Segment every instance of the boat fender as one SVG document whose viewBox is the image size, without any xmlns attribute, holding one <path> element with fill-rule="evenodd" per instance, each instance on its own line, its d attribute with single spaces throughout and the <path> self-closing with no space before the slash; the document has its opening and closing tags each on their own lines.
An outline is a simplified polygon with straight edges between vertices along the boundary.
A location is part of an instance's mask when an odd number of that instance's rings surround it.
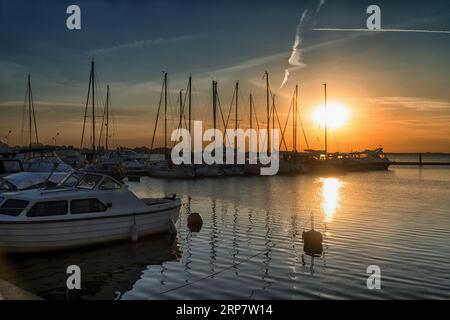
<svg viewBox="0 0 450 320">
<path fill-rule="evenodd" d="M 304 252 L 307 254 L 312 256 L 317 255 L 321 255 L 323 251 L 323 247 L 322 243 L 323 237 L 321 233 L 317 231 L 313 230 L 308 230 L 310 231 L 303 231 L 302 236 L 302 237 L 304 244 Z"/>
<path fill-rule="evenodd" d="M 198 232 L 200 231 L 203 224 L 203 221 L 199 213 L 195 212 L 191 213 L 190 213 L 187 219 L 187 225 L 190 231 L 193 232 Z"/>
<path fill-rule="evenodd" d="M 131 238 L 132 242 L 136 242 L 138 240 L 139 234 L 139 228 L 137 224 L 135 223 L 134 223 L 131 228 Z"/>
</svg>

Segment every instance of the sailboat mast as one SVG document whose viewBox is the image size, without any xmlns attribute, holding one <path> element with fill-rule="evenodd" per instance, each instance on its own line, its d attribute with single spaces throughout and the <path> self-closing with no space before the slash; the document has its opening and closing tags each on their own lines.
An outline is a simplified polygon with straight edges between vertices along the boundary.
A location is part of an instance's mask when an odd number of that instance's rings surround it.
<svg viewBox="0 0 450 320">
<path fill-rule="evenodd" d="M 182 90 L 180 90 L 179 93 L 179 124 L 178 128 L 181 129 L 182 127 L 183 110 L 182 95 Z"/>
<path fill-rule="evenodd" d="M 213 128 L 216 129 L 216 114 L 217 104 L 216 106 L 217 100 L 217 82 L 213 80 Z"/>
<path fill-rule="evenodd" d="M 249 97 L 250 101 L 249 110 L 250 119 L 249 117 L 250 123 L 249 121 L 250 130 L 254 129 L 253 128 L 252 117 L 253 119 L 253 97 L 252 93 L 250 93 Z M 249 137 L 249 155 L 252 150 L 252 134 L 250 134 Z"/>
<path fill-rule="evenodd" d="M 95 142 L 95 77 L 94 60 L 92 60 L 91 65 L 91 79 L 92 79 L 91 83 L 92 87 L 92 148 L 94 154 L 96 149 Z"/>
<path fill-rule="evenodd" d="M 192 106 L 192 78 L 193 77 L 189 76 L 188 89 L 189 93 L 188 100 L 188 120 L 188 125 L 189 133 L 191 133 L 191 120 L 192 120 L 191 116 Z"/>
<path fill-rule="evenodd" d="M 166 156 L 167 152 L 167 110 L 167 72 L 165 72 L 164 75 L 164 153 Z"/>
<path fill-rule="evenodd" d="M 250 92 L 250 107 L 249 105 L 250 111 L 249 109 L 250 113 L 250 122 L 249 124 L 251 130 L 252 128 L 252 120 L 253 116 L 252 118 L 253 110 L 253 96 Z"/>
<path fill-rule="evenodd" d="M 272 98 L 272 130 L 276 129 L 275 128 L 275 99 L 276 95 L 273 95 Z M 273 141 L 272 142 L 273 144 Z"/>
<path fill-rule="evenodd" d="M 110 96 L 109 85 L 107 85 L 107 89 L 106 104 L 106 131 L 105 146 L 105 150 L 108 151 L 108 147 L 109 131 L 109 102 Z"/>
<path fill-rule="evenodd" d="M 327 158 L 328 156 L 328 151 L 327 134 L 327 85 L 326 83 L 322 84 L 324 85 L 324 118 L 325 126 L 324 124 L 325 130 L 325 154 Z"/>
<path fill-rule="evenodd" d="M 31 149 L 32 145 L 32 117 L 31 98 L 31 86 L 30 75 L 28 75 L 28 100 L 29 118 L 29 146 Z"/>
<path fill-rule="evenodd" d="M 236 81 L 235 88 L 236 93 L 235 96 L 235 130 L 239 129 L 238 128 L 238 101 L 239 87 L 239 83 L 240 82 Z"/>
<path fill-rule="evenodd" d="M 295 88 L 295 100 L 294 104 L 293 123 L 294 128 L 293 135 L 293 139 L 294 149 L 293 147 L 295 154 L 297 151 L 297 118 L 298 100 L 298 83 Z"/>
<path fill-rule="evenodd" d="M 269 76 L 267 71 L 265 71 L 266 85 L 266 94 L 267 120 L 267 153 L 269 153 L 270 149 L 270 135 L 269 131 L 270 127 L 270 111 L 269 92 Z"/>
</svg>

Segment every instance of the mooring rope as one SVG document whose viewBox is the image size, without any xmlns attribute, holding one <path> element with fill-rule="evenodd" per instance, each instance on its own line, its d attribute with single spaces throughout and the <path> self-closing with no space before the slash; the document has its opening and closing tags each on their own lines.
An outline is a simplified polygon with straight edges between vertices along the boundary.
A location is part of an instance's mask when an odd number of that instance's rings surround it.
<svg viewBox="0 0 450 320">
<path fill-rule="evenodd" d="M 207 275 L 192 281 L 160 292 L 149 297 L 147 300 L 149 300 L 154 297 L 158 296 L 171 292 L 175 291 L 199 282 L 206 279 L 211 278 L 215 276 L 231 269 L 244 263 L 249 261 L 254 258 L 270 250 L 274 247 L 276 247 L 277 243 L 271 242 L 275 244 L 273 244 L 270 249 L 265 249 L 253 255 L 248 257 L 245 259 L 231 265 L 216 272 Z"/>
</svg>

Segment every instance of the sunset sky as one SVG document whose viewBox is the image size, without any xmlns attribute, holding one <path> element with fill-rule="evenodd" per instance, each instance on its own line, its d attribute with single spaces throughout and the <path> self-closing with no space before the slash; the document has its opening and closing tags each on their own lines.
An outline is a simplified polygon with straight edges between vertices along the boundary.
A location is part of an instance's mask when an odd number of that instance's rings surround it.
<svg viewBox="0 0 450 320">
<path fill-rule="evenodd" d="M 314 111 L 323 101 L 323 82 L 328 83 L 328 100 L 338 102 L 348 110 L 348 119 L 342 127 L 330 130 L 330 151 L 346 151 L 383 146 L 388 152 L 414 152 L 421 151 L 450 152 L 450 33 L 317 31 L 313 28 L 366 28 L 366 8 L 373 3 L 381 7 L 381 28 L 417 30 L 450 30 L 450 5 L 449 1 L 346 1 L 328 0 L 320 6 L 320 1 L 244 1 L 13 1 L 0 0 L 0 141 L 11 129 L 10 144 L 21 144 L 22 113 L 27 77 L 31 73 L 40 141 L 52 144 L 52 136 L 59 132 L 58 143 L 79 146 L 89 77 L 90 59 L 95 58 L 99 86 L 106 95 L 106 84 L 110 84 L 115 127 L 113 140 L 116 146 L 150 146 L 161 86 L 163 69 L 169 73 L 171 124 L 177 123 L 178 91 L 186 88 L 188 75 L 193 77 L 194 118 L 211 124 L 211 80 L 218 80 L 220 102 L 224 112 L 228 112 L 235 80 L 240 80 L 239 123 L 245 129 L 248 125 L 248 95 L 253 92 L 259 122 L 263 123 L 265 115 L 264 70 L 269 72 L 272 92 L 277 95 L 277 108 L 283 123 L 287 114 L 291 97 L 296 83 L 300 86 L 300 110 L 310 148 L 323 148 L 323 129 L 314 119 Z M 284 87 L 280 88 L 291 54 L 300 18 L 307 8 L 309 16 L 299 29 L 301 66 L 292 71 Z M 66 7 L 74 3 L 81 7 L 81 30 L 71 31 L 66 28 Z M 299 148 L 305 148 L 304 140 L 299 136 Z M 291 129 L 288 125 L 288 143 Z"/>
</svg>

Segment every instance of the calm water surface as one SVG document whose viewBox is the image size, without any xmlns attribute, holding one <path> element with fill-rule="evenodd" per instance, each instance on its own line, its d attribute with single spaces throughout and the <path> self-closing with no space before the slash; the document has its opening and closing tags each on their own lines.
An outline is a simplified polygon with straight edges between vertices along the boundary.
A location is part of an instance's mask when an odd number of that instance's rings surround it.
<svg viewBox="0 0 450 320">
<path fill-rule="evenodd" d="M 386 172 L 353 173 L 329 176 L 311 176 L 243 177 L 181 181 L 144 178 L 140 182 L 129 182 L 130 188 L 140 196 L 147 196 L 177 193 L 184 201 L 176 237 L 168 235 L 142 239 L 136 244 L 126 243 L 67 252 L 14 257 L 3 257 L 0 264 L 0 277 L 43 297 L 51 299 L 112 299 L 120 295 L 121 299 L 236 299 L 243 298 L 266 299 L 357 298 L 450 298 L 450 169 L 442 167 L 393 167 Z M 324 233 L 325 251 L 322 257 L 305 256 L 303 265 L 301 233 L 303 229 L 310 229 L 310 212 L 314 213 L 315 229 Z M 71 264 L 80 265 L 82 272 L 82 290 L 69 292 L 65 289 L 66 267 Z M 382 275 L 381 290 L 368 290 L 366 286 L 366 268 L 370 265 L 379 265 Z M 186 226 L 186 219 L 189 211 L 200 213 L 204 220 L 203 228 L 197 233 L 190 233 Z"/>
</svg>

